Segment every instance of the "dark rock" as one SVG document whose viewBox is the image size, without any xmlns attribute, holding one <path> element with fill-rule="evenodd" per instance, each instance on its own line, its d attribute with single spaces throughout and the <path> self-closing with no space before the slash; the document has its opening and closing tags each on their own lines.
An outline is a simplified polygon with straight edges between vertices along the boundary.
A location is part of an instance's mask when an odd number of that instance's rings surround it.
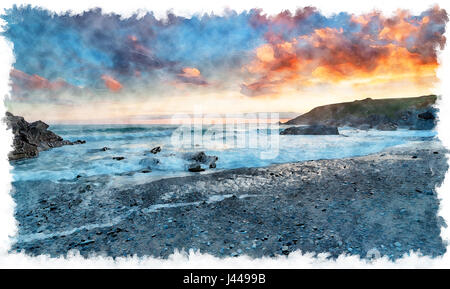
<svg viewBox="0 0 450 289">
<path fill-rule="evenodd" d="M 206 170 L 204 169 L 198 164 L 191 164 L 188 169 L 188 171 L 193 172 L 201 172 Z"/>
<path fill-rule="evenodd" d="M 26 122 L 23 117 L 15 116 L 8 112 L 7 111 L 5 121 L 7 125 L 12 131 L 14 136 L 13 143 L 13 150 L 8 155 L 9 160 L 17 160 L 27 158 L 37 157 L 40 151 L 44 151 L 48 149 L 65 145 L 71 145 L 75 143 L 65 140 L 48 129 L 49 126 L 45 123 L 41 121 L 38 121 L 31 123 Z"/>
<path fill-rule="evenodd" d="M 203 152 L 197 152 L 199 153 L 195 153 L 187 154 L 186 158 L 190 161 L 194 161 L 196 163 L 192 164 L 190 166 L 204 164 L 208 166 L 210 168 L 216 168 L 216 162 L 218 161 L 218 157 L 216 156 L 211 156 L 207 155 Z"/>
<path fill-rule="evenodd" d="M 393 131 L 397 130 L 398 125 L 392 122 L 386 122 L 379 124 L 376 128 L 377 130 L 386 131 Z"/>
<path fill-rule="evenodd" d="M 290 127 L 280 132 L 280 135 L 339 135 L 338 128 L 334 126 L 320 125 L 309 125 L 311 126 L 291 127 Z"/>
<path fill-rule="evenodd" d="M 149 173 L 152 171 L 150 170 L 142 170 L 141 173 Z"/>
<path fill-rule="evenodd" d="M 100 150 L 102 151 L 106 151 L 111 149 L 108 147 L 104 147 Z"/>
<path fill-rule="evenodd" d="M 159 146 L 158 146 L 154 148 L 149 151 L 153 154 L 156 154 L 161 151 L 161 147 Z"/>
<path fill-rule="evenodd" d="M 193 153 L 195 154 L 191 155 L 190 160 L 193 160 L 197 162 L 203 163 L 207 161 L 208 156 L 203 152 L 198 152 L 200 153 Z"/>
<path fill-rule="evenodd" d="M 77 140 L 72 143 L 74 144 L 84 144 L 87 142 L 83 140 Z"/>
<path fill-rule="evenodd" d="M 113 157 L 113 160 L 118 160 L 119 161 L 125 159 L 125 157 L 120 156 L 118 157 Z"/>
<path fill-rule="evenodd" d="M 426 112 L 418 114 L 418 118 L 426 120 L 434 120 L 435 118 L 434 114 L 430 111 L 426 111 Z"/>
</svg>

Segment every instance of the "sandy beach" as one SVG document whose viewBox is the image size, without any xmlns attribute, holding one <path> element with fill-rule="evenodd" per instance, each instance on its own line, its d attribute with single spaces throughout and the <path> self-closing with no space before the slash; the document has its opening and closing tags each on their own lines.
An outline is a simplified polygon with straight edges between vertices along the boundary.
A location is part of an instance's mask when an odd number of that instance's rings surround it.
<svg viewBox="0 0 450 289">
<path fill-rule="evenodd" d="M 169 178 L 138 185 L 115 186 L 107 177 L 90 178 L 67 184 L 48 181 L 21 182 L 14 185 L 13 197 L 25 200 L 17 204 L 16 217 L 19 224 L 19 233 L 12 251 L 24 251 L 32 255 L 45 254 L 52 256 L 66 255 L 69 250 L 79 250 L 82 255 L 98 254 L 115 257 L 136 255 L 167 258 L 174 250 L 191 249 L 221 257 L 247 255 L 254 257 L 284 255 L 297 250 L 319 253 L 328 252 L 332 258 L 342 254 L 368 255 L 377 254 L 395 259 L 412 250 L 430 256 L 442 255 L 446 248 L 439 235 L 443 220 L 437 216 L 439 202 L 434 188 L 442 183 L 448 167 L 445 149 L 437 140 L 417 142 L 391 148 L 380 153 L 359 157 L 298 162 L 258 168 L 245 168 L 198 174 L 194 176 Z M 39 192 L 32 198 L 23 198 L 30 187 Z"/>
</svg>

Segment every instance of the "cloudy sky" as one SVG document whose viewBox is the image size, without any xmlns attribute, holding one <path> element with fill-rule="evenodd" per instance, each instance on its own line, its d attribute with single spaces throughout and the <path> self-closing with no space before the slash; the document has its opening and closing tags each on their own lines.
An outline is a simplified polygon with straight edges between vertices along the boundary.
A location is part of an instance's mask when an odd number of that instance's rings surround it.
<svg viewBox="0 0 450 289">
<path fill-rule="evenodd" d="M 12 42 L 15 61 L 10 73 L 11 95 L 6 102 L 9 110 L 32 120 L 40 119 L 50 122 L 136 122 L 178 113 L 208 113 L 212 114 L 258 112 L 305 112 L 318 105 L 367 98 L 408 97 L 434 93 L 439 52 L 445 45 L 445 25 L 448 20 L 446 12 L 436 6 L 415 16 L 402 9 L 391 15 L 384 15 L 376 11 L 358 16 L 344 12 L 326 17 L 317 8 L 305 7 L 293 12 L 285 11 L 275 15 L 268 15 L 259 8 L 240 13 L 228 9 L 219 16 L 213 14 L 197 15 L 187 18 L 168 13 L 165 18 L 158 19 L 150 12 L 124 19 L 115 14 L 103 14 L 101 10 L 92 10 L 79 15 L 65 14 L 57 15 L 49 11 L 30 7 L 14 7 L 1 16 L 5 23 L 3 36 Z"/>
</svg>

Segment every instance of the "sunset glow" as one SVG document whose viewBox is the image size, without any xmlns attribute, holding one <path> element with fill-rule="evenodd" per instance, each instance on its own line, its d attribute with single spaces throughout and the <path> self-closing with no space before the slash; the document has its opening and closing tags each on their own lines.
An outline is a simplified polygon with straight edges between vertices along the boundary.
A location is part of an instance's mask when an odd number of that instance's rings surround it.
<svg viewBox="0 0 450 289">
<path fill-rule="evenodd" d="M 449 18 L 444 10 L 434 6 L 416 16 L 405 10 L 399 10 L 392 15 L 384 15 L 376 11 L 361 15 L 341 13 L 326 17 L 314 7 L 299 8 L 295 13 L 284 11 L 276 15 L 267 15 L 261 10 L 255 9 L 241 13 L 229 12 L 223 16 L 205 15 L 186 18 L 170 14 L 164 19 L 156 19 L 151 12 L 139 18 L 135 15 L 125 20 L 114 14 L 104 14 L 98 9 L 73 17 L 68 14 L 54 15 L 47 11 L 30 7 L 12 8 L 2 17 L 6 22 L 4 36 L 14 44 L 15 63 L 11 71 L 11 96 L 6 102 L 9 110 L 31 119 L 41 119 L 51 122 L 108 122 L 115 123 L 132 122 L 159 123 L 170 119 L 150 117 L 180 113 L 193 113 L 196 109 L 215 114 L 265 112 L 304 112 L 318 105 L 368 98 L 410 97 L 435 93 L 436 71 L 439 65 L 437 51 L 445 47 L 445 25 Z M 53 112 L 50 116 L 44 113 L 50 106 Z"/>
</svg>

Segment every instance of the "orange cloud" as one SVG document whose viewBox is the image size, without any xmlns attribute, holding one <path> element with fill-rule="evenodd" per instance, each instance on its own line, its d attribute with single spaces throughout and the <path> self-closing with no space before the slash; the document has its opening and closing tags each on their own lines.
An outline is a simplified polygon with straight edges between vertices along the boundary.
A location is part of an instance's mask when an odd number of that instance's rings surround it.
<svg viewBox="0 0 450 289">
<path fill-rule="evenodd" d="M 116 92 L 122 89 L 123 87 L 121 83 L 112 77 L 108 75 L 102 75 L 101 78 L 103 80 L 105 85 L 110 91 L 115 92 Z"/>
<path fill-rule="evenodd" d="M 187 68 L 183 68 L 182 71 L 184 73 L 180 74 L 182 76 L 191 78 L 200 77 L 201 75 L 200 71 L 196 68 L 195 68 L 185 67 Z"/>
<path fill-rule="evenodd" d="M 436 46 L 444 47 L 445 37 L 441 33 L 433 32 L 433 23 L 445 23 L 448 19 L 445 10 L 441 10 L 436 7 L 429 11 L 429 15 L 421 17 L 412 17 L 407 11 L 399 10 L 392 18 L 385 18 L 376 12 L 365 15 L 351 17 L 351 22 L 361 26 L 360 31 L 351 33 L 345 32 L 342 28 L 338 29 L 328 27 L 315 30 L 307 35 L 301 35 L 285 41 L 282 35 L 271 32 L 266 35 L 267 43 L 255 49 L 255 58 L 247 65 L 242 68 L 250 74 L 249 80 L 241 85 L 241 92 L 246 95 L 255 96 L 266 94 L 277 96 L 285 86 L 306 86 L 318 83 L 333 83 L 365 79 L 371 81 L 383 81 L 396 80 L 404 78 L 415 82 L 423 82 L 421 78 L 436 79 L 435 72 L 437 65 Z M 378 30 L 373 30 L 373 22 L 382 27 Z M 286 15 L 280 17 L 285 21 Z"/>
<path fill-rule="evenodd" d="M 182 69 L 182 73 L 178 73 L 178 79 L 181 83 L 196 84 L 194 85 L 204 86 L 208 85 L 208 82 L 204 80 L 204 79 L 199 70 L 200 69 L 190 67 L 186 67 Z"/>
<path fill-rule="evenodd" d="M 10 75 L 13 81 L 13 88 L 15 87 L 19 88 L 20 87 L 24 89 L 33 90 L 58 90 L 71 87 L 72 86 L 65 81 L 60 79 L 54 81 L 50 81 L 45 78 L 35 74 L 34 75 L 30 75 L 20 70 L 16 69 L 11 69 Z"/>
</svg>

